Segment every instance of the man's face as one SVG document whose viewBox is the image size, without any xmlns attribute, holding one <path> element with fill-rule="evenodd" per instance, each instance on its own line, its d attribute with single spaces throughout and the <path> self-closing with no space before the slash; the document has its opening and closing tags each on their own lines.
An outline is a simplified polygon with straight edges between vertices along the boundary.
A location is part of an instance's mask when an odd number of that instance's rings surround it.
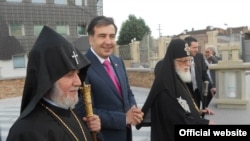
<svg viewBox="0 0 250 141">
<path fill-rule="evenodd" d="M 205 57 L 208 58 L 213 55 L 212 52 L 212 50 L 208 48 L 205 50 Z"/>
<path fill-rule="evenodd" d="M 192 56 L 196 56 L 196 55 L 198 51 L 198 42 L 191 42 L 191 45 L 189 47 L 190 52 Z"/>
<path fill-rule="evenodd" d="M 174 60 L 176 73 L 179 75 L 183 82 L 191 82 L 191 78 L 190 67 L 191 63 L 190 61 L 190 57 L 185 57 L 181 58 L 177 58 Z"/>
<path fill-rule="evenodd" d="M 116 43 L 115 39 L 116 31 L 114 26 L 112 25 L 109 25 L 105 26 L 98 26 L 94 28 L 94 34 L 92 37 L 90 34 L 89 39 L 90 44 L 94 50 L 100 57 L 105 58 L 106 58 L 111 55 L 114 51 Z"/>
<path fill-rule="evenodd" d="M 55 84 L 53 89 L 52 90 L 51 95 L 51 99 L 56 103 L 61 106 L 65 108 L 74 108 L 75 105 L 78 101 L 78 90 L 81 85 L 81 81 L 78 75 L 78 71 L 74 70 L 76 71 L 71 71 L 59 79 Z"/>
</svg>

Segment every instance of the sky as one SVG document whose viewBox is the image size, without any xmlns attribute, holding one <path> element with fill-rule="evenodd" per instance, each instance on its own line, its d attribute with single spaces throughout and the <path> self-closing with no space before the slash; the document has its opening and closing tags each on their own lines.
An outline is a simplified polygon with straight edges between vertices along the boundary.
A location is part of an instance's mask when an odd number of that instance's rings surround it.
<svg viewBox="0 0 250 141">
<path fill-rule="evenodd" d="M 128 16 L 131 14 L 135 15 L 138 18 L 142 18 L 151 30 L 151 35 L 157 39 L 160 35 L 164 36 L 175 35 L 182 33 L 185 30 L 191 31 L 192 29 L 197 30 L 204 29 L 208 26 L 217 27 L 225 29 L 231 27 L 235 27 L 246 26 L 250 27 L 250 17 L 248 0 L 103 0 L 103 15 L 106 16 L 113 17 L 118 28 L 118 34 L 121 27 L 122 23 L 128 20 Z"/>
</svg>

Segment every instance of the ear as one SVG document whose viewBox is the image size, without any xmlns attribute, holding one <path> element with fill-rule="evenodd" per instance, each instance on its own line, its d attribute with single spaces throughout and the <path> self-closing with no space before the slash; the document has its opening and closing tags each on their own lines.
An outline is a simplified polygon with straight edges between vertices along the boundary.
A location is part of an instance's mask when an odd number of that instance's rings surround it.
<svg viewBox="0 0 250 141">
<path fill-rule="evenodd" d="M 93 36 L 90 35 L 88 39 L 89 39 L 89 43 L 91 47 L 93 43 Z"/>
</svg>

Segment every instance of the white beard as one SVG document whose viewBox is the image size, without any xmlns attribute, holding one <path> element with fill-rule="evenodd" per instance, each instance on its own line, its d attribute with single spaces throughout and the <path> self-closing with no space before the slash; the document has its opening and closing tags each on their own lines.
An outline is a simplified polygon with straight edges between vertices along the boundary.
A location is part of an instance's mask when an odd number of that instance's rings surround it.
<svg viewBox="0 0 250 141">
<path fill-rule="evenodd" d="M 177 75 L 178 74 L 180 78 L 183 82 L 187 83 L 192 81 L 191 76 L 191 74 L 189 70 L 187 72 L 183 72 L 179 70 L 176 70 Z"/>
<path fill-rule="evenodd" d="M 62 92 L 62 91 L 57 84 L 57 82 L 52 89 L 51 94 L 50 92 L 51 98 L 51 100 L 55 102 L 55 103 L 61 107 L 65 108 L 66 109 L 72 108 L 71 109 L 75 108 L 75 106 L 78 102 L 79 98 L 78 100 L 78 95 L 76 95 L 76 97 L 74 99 L 70 98 L 67 94 L 66 98 L 65 96 L 61 96 L 63 95 Z"/>
</svg>

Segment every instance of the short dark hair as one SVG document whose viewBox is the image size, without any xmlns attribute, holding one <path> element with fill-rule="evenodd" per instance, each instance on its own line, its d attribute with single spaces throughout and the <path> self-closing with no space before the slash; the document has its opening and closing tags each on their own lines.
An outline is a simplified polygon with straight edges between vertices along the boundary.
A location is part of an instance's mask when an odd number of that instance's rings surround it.
<svg viewBox="0 0 250 141">
<path fill-rule="evenodd" d="M 191 42 L 198 42 L 197 39 L 191 36 L 188 37 L 187 36 L 184 40 L 188 43 L 188 46 L 191 46 Z"/>
<path fill-rule="evenodd" d="M 87 31 L 88 35 L 94 35 L 94 28 L 97 26 L 101 26 L 105 25 L 105 26 L 109 25 L 113 25 L 115 28 L 115 34 L 117 31 L 117 27 L 114 22 L 113 18 L 104 16 L 97 16 L 91 20 L 88 26 Z"/>
</svg>

